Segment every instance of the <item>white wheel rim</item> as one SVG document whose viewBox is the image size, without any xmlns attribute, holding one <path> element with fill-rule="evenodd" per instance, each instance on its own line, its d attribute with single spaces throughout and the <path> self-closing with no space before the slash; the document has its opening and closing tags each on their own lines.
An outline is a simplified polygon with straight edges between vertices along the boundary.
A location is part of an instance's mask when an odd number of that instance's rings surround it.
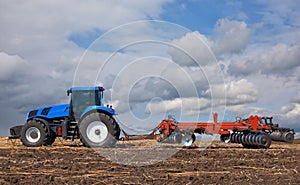
<svg viewBox="0 0 300 185">
<path fill-rule="evenodd" d="M 183 136 L 181 142 L 182 145 L 187 146 L 191 146 L 193 144 L 194 140 L 192 136 L 188 137 L 187 136 Z"/>
<path fill-rule="evenodd" d="M 41 133 L 39 129 L 35 127 L 31 127 L 27 129 L 25 134 L 26 138 L 29 142 L 34 143 L 39 141 L 41 137 Z"/>
<path fill-rule="evenodd" d="M 224 143 L 226 143 L 226 144 L 230 142 L 230 136 L 231 138 L 230 134 L 227 139 L 223 138 L 219 139 Z"/>
<path fill-rule="evenodd" d="M 104 141 L 107 138 L 108 134 L 108 130 L 105 124 L 99 121 L 95 121 L 91 123 L 90 123 L 87 128 L 86 133 L 88 139 L 94 143 L 100 143 Z"/>
<path fill-rule="evenodd" d="M 182 142 L 181 143 L 185 146 L 191 146 L 193 143 L 193 139 L 191 138 L 188 140 L 182 140 Z"/>
</svg>

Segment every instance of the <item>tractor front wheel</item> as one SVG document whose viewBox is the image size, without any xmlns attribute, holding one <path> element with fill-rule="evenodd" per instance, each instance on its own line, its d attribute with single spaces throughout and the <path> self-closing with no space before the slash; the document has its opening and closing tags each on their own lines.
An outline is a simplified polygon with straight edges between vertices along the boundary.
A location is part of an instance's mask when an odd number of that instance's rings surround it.
<svg viewBox="0 0 300 185">
<path fill-rule="evenodd" d="M 84 146 L 95 147 L 110 147 L 114 145 L 119 137 L 120 131 L 120 129 L 116 121 L 110 116 L 103 113 L 94 112 L 96 113 L 91 113 L 82 119 L 79 123 L 80 134 L 80 138 Z"/>
<path fill-rule="evenodd" d="M 46 135 L 43 125 L 39 123 L 35 120 L 31 120 L 26 124 L 24 125 L 21 131 L 21 140 L 24 145 L 30 147 L 35 147 L 43 145 Z"/>
<path fill-rule="evenodd" d="M 47 138 L 44 142 L 43 144 L 46 146 L 51 145 L 55 142 L 56 136 L 54 132 L 50 129 L 49 130 L 48 137 Z"/>
</svg>

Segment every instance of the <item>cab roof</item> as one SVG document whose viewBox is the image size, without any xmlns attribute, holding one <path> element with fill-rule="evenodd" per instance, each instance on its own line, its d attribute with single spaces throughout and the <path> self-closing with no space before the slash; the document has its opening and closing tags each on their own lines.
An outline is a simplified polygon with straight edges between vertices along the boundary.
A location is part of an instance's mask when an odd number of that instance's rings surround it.
<svg viewBox="0 0 300 185">
<path fill-rule="evenodd" d="M 68 94 L 73 92 L 74 91 L 103 91 L 106 89 L 103 87 L 99 86 L 95 86 L 93 87 L 73 87 L 67 90 L 67 92 Z"/>
</svg>

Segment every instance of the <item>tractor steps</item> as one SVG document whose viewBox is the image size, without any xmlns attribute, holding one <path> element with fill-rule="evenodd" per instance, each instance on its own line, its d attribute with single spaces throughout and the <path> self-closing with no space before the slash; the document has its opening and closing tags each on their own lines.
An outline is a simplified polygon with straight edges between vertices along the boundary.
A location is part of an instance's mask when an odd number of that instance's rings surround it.
<svg viewBox="0 0 300 185">
<path fill-rule="evenodd" d="M 67 135 L 66 139 L 68 140 L 72 140 L 76 138 L 77 138 L 78 129 L 78 125 L 77 122 L 71 121 L 73 122 L 69 122 L 67 128 Z"/>
</svg>

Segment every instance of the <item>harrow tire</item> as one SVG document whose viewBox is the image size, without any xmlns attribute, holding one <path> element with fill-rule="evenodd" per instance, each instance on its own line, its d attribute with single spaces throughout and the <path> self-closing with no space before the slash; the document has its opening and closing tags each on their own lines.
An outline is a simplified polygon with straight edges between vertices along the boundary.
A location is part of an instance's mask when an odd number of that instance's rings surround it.
<svg viewBox="0 0 300 185">
<path fill-rule="evenodd" d="M 293 143 L 294 141 L 294 134 L 290 133 L 292 132 L 287 132 L 285 133 L 284 134 L 284 141 L 288 143 Z"/>
<path fill-rule="evenodd" d="M 117 123 L 112 117 L 108 115 L 103 113 L 93 112 L 84 117 L 79 123 L 80 139 L 82 142 L 84 146 L 91 147 L 110 147 L 114 146 L 118 139 L 120 134 L 120 129 Z"/>
<path fill-rule="evenodd" d="M 42 124 L 39 123 L 35 120 L 30 120 L 29 122 L 24 125 L 21 131 L 21 137 L 20 137 L 22 144 L 28 147 L 36 147 L 41 146 L 43 145 L 46 138 L 46 133 Z"/>
</svg>

